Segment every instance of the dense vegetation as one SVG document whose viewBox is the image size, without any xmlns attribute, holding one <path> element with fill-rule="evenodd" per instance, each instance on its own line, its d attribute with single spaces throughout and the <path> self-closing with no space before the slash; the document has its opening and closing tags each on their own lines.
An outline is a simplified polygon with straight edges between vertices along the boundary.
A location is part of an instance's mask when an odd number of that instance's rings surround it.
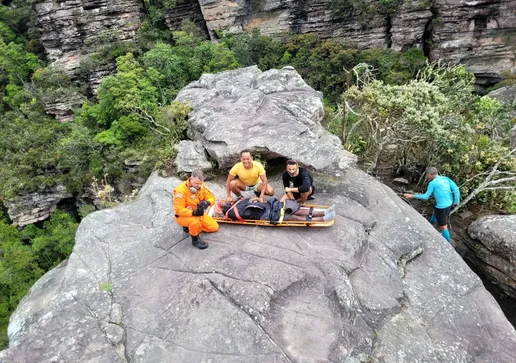
<svg viewBox="0 0 516 363">
<path fill-rule="evenodd" d="M 179 90 L 206 72 L 217 72 L 256 64 L 262 70 L 292 65 L 310 85 L 324 94 L 327 114 L 325 125 L 342 138 L 347 148 L 360 155 L 372 171 L 387 146 L 395 144 L 395 167 L 406 169 L 419 165 L 439 164 L 444 172 L 457 178 L 465 194 L 477 186 L 481 177 L 507 152 L 507 131 L 510 126 L 507 109 L 496 101 L 473 93 L 474 77 L 462 67 L 453 68 L 428 66 L 420 50 L 412 49 L 402 53 L 391 50 L 354 50 L 335 40 L 321 40 L 315 35 L 287 35 L 275 38 L 263 36 L 256 32 L 236 35 L 222 34 L 218 43 L 203 40 L 198 29 L 191 22 L 185 22 L 180 30 L 172 32 L 165 25 L 163 8 L 174 6 L 175 0 L 144 0 L 146 18 L 135 41 L 121 43 L 109 37 L 99 37 L 94 45 L 96 52 L 82 62 L 79 72 L 72 77 L 46 62 L 37 35 L 30 27 L 31 11 L 26 2 L 14 0 L 12 7 L 0 6 L 0 128 L 3 132 L 0 141 L 0 200 L 24 193 L 64 184 L 70 192 L 80 194 L 93 183 L 93 194 L 108 196 L 106 205 L 129 194 L 155 169 L 167 167 L 174 156 L 174 145 L 185 136 L 189 105 L 173 102 Z M 5 346 L 7 319 L 34 281 L 70 254 L 77 223 L 69 215 L 58 211 L 41 226 L 13 227 L 4 217 L 0 222 L 0 347 Z M 66 99 L 74 108 L 73 121 L 59 122 L 47 114 L 51 105 Z M 112 68 L 114 73 L 104 79 L 94 97 L 87 85 L 88 77 L 97 70 Z M 480 197 L 507 208 L 515 208 L 513 195 L 489 191 Z M 502 171 L 515 171 L 514 159 L 507 158 L 498 168 Z M 397 1 L 380 1 L 378 11 L 390 11 Z M 81 217 L 96 208 L 86 205 L 80 211 Z M 137 164 L 137 172 L 128 167 Z"/>
</svg>

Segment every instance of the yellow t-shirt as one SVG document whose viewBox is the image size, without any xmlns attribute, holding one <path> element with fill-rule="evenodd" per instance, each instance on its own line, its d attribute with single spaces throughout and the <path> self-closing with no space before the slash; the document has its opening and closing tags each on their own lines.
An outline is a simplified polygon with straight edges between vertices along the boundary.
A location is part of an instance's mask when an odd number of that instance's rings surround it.
<svg viewBox="0 0 516 363">
<path fill-rule="evenodd" d="M 245 168 L 242 162 L 235 164 L 230 171 L 229 174 L 233 176 L 238 176 L 241 181 L 247 186 L 253 186 L 260 182 L 260 176 L 265 175 L 265 171 L 263 165 L 256 161 L 252 161 L 253 167 L 249 170 Z"/>
</svg>

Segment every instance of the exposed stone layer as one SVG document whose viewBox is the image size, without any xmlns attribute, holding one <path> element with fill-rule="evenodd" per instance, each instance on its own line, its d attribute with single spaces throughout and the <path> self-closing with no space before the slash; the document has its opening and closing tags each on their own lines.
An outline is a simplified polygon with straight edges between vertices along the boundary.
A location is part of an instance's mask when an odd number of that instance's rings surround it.
<svg viewBox="0 0 516 363">
<path fill-rule="evenodd" d="M 8 210 L 9 217 L 13 222 L 14 225 L 23 226 L 47 219 L 56 208 L 59 202 L 65 199 L 73 197 L 73 195 L 67 192 L 65 187 L 61 185 L 54 188 L 17 196 L 11 199 L 5 199 L 4 203 Z"/>
<path fill-rule="evenodd" d="M 500 287 L 511 297 L 516 298 L 516 215 L 490 215 L 479 218 L 468 227 L 468 233 L 476 241 L 466 241 L 472 245 L 469 246 L 474 255 L 473 261 L 478 268 L 486 273 L 490 280 Z"/>
<path fill-rule="evenodd" d="M 285 67 L 280 70 L 272 69 L 265 72 L 261 71 L 255 66 L 213 74 L 205 74 L 198 80 L 185 87 L 177 96 L 177 101 L 189 101 L 193 109 L 190 115 L 188 133 L 191 139 L 201 141 L 209 155 L 216 160 L 221 168 L 230 168 L 239 157 L 240 152 L 245 149 L 252 149 L 260 152 L 263 158 L 268 159 L 283 157 L 295 159 L 301 164 L 319 170 L 335 168 L 344 169 L 356 160 L 355 156 L 343 149 L 341 142 L 337 137 L 324 129 L 320 123 L 324 115 L 324 110 L 321 93 L 311 88 L 292 67 Z"/>
<path fill-rule="evenodd" d="M 336 203 L 336 223 L 330 228 L 283 228 L 222 225 L 217 233 L 202 236 L 211 246 L 202 252 L 191 245 L 190 239 L 174 221 L 170 191 L 182 181 L 152 176 L 135 202 L 88 215 L 78 228 L 75 248 L 67 264 L 54 269 L 37 282 L 12 316 L 9 327 L 10 347 L 0 353 L 0 362 L 56 362 L 196 363 L 201 362 L 250 363 L 333 362 L 448 362 L 453 363 L 482 362 L 513 363 L 516 357 L 516 333 L 480 281 L 441 236 L 416 212 L 389 189 L 361 171 L 351 168 L 339 176 L 315 175 L 319 188 L 316 201 L 321 204 Z M 222 182 L 207 185 L 218 197 L 225 194 Z M 278 187 L 279 178 L 270 177 L 274 187 Z"/>
</svg>

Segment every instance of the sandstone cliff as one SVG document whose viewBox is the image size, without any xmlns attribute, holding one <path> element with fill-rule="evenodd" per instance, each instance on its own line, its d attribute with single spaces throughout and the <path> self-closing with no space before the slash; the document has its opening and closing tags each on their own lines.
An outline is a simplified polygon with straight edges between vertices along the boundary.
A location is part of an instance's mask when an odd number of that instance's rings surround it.
<svg viewBox="0 0 516 363">
<path fill-rule="evenodd" d="M 515 54 L 516 48 L 516 0 L 474 0 L 470 1 L 450 0 L 396 0 L 386 7 L 376 0 L 349 1 L 313 0 L 296 1 L 290 0 L 237 1 L 223 0 L 184 0 L 166 13 L 166 23 L 172 28 L 177 28 L 184 18 L 189 18 L 199 25 L 201 29 L 215 39 L 217 30 L 236 32 L 259 28 L 263 34 L 294 33 L 316 33 L 322 38 L 335 38 L 344 40 L 351 46 L 359 48 L 384 48 L 405 49 L 411 47 L 422 47 L 431 59 L 464 63 L 477 75 L 480 83 L 489 84 L 499 80 L 503 72 L 516 72 Z M 83 56 L 91 53 L 93 44 L 118 40 L 123 41 L 133 41 L 143 15 L 143 7 L 140 1 L 98 0 L 70 0 L 55 2 L 39 0 L 35 5 L 37 15 L 36 26 L 41 32 L 43 45 L 50 60 L 61 63 L 69 70 L 75 69 Z M 93 89 L 109 69 L 101 69 L 90 75 Z"/>
</svg>

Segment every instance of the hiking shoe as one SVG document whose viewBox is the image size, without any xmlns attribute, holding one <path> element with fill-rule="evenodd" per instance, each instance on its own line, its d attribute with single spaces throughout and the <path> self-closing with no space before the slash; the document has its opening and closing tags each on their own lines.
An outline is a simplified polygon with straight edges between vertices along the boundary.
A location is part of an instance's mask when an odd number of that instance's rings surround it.
<svg viewBox="0 0 516 363">
<path fill-rule="evenodd" d="M 192 236 L 192 245 L 200 249 L 204 249 L 208 248 L 208 244 L 202 240 L 199 236 Z"/>
<path fill-rule="evenodd" d="M 328 222 L 334 219 L 336 215 L 334 211 L 333 211 L 329 213 L 324 215 L 323 220 L 326 222 Z"/>
<path fill-rule="evenodd" d="M 309 196 L 308 195 L 307 200 L 315 200 L 315 198 L 313 194 Z"/>
</svg>

